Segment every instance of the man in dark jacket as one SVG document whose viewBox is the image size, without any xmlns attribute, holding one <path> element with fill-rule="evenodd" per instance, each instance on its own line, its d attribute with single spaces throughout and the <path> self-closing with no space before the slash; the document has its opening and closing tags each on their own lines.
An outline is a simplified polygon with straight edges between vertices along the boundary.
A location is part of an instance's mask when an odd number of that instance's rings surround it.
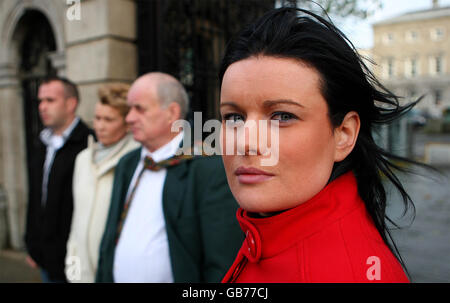
<svg viewBox="0 0 450 303">
<path fill-rule="evenodd" d="M 40 134 L 37 150 L 33 151 L 29 180 L 29 195 L 25 241 L 28 254 L 27 261 L 31 267 L 40 268 L 43 282 L 65 282 L 64 264 L 66 251 L 66 244 L 70 229 L 73 208 L 72 185 L 72 178 L 75 158 L 79 152 L 87 147 L 87 138 L 92 132 L 75 114 L 79 99 L 76 85 L 67 79 L 54 77 L 44 80 L 38 89 L 39 109 L 39 114 L 45 128 Z"/>
<path fill-rule="evenodd" d="M 154 72 L 142 76 L 134 82 L 128 93 L 128 103 L 131 109 L 126 118 L 130 126 L 135 140 L 141 143 L 143 147 L 124 155 L 116 167 L 110 209 L 100 249 L 96 282 L 220 282 L 233 261 L 243 241 L 243 236 L 235 216 L 238 206 L 228 186 L 222 160 L 219 156 L 183 158 L 175 156 L 183 140 L 184 132 L 172 130 L 174 122 L 186 116 L 188 105 L 188 97 L 186 91 L 178 80 L 166 74 Z"/>
</svg>

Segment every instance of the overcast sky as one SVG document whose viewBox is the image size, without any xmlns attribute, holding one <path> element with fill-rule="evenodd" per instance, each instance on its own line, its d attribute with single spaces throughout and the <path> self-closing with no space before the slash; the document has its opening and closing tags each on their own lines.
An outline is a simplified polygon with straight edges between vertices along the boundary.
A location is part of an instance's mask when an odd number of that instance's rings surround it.
<svg viewBox="0 0 450 303">
<path fill-rule="evenodd" d="M 403 13 L 418 10 L 427 9 L 432 7 L 432 0 L 382 0 L 383 4 L 383 8 L 379 10 L 372 16 L 369 19 L 362 21 L 349 20 L 339 26 L 342 31 L 347 35 L 357 48 L 369 48 L 373 46 L 373 36 L 371 24 L 378 21 L 388 18 L 403 14 Z M 439 0 L 440 6 L 450 6 L 450 0 Z"/>
</svg>

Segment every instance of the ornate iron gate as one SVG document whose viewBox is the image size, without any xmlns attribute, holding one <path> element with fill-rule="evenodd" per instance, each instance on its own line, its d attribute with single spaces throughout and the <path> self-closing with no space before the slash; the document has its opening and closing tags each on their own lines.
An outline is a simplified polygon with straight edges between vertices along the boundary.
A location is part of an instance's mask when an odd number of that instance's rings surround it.
<svg viewBox="0 0 450 303">
<path fill-rule="evenodd" d="M 39 134 L 43 127 L 42 123 L 39 116 L 38 107 L 39 105 L 37 96 L 39 83 L 44 77 L 57 74 L 55 70 L 51 65 L 49 54 L 56 50 L 56 46 L 54 36 L 50 24 L 44 15 L 37 11 L 29 10 L 23 16 L 18 27 L 23 32 L 19 46 L 20 62 L 19 71 L 19 75 L 22 91 L 24 115 L 27 153 L 27 163 L 30 163 L 37 145 L 39 138 Z"/>
<path fill-rule="evenodd" d="M 191 104 L 191 114 L 188 118 L 192 119 L 192 112 L 201 110 L 204 120 L 218 117 L 219 84 L 217 78 L 219 64 L 228 40 L 247 23 L 261 15 L 269 9 L 274 7 L 275 0 L 137 0 L 138 18 L 138 45 L 139 75 L 152 71 L 160 71 L 168 73 L 178 78 L 185 86 L 190 96 Z"/>
</svg>

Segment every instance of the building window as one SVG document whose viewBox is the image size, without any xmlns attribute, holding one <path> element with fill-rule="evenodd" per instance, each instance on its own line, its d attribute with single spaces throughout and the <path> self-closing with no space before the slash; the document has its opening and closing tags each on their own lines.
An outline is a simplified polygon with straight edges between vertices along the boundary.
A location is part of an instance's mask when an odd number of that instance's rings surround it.
<svg viewBox="0 0 450 303">
<path fill-rule="evenodd" d="M 415 77 L 416 75 L 417 77 L 418 72 L 417 59 L 412 59 L 411 62 L 411 76 Z"/>
<path fill-rule="evenodd" d="M 383 35 L 382 40 L 383 44 L 388 45 L 392 44 L 394 41 L 394 34 L 392 33 L 387 33 Z"/>
<path fill-rule="evenodd" d="M 388 77 L 391 78 L 394 76 L 395 72 L 394 59 L 393 60 L 392 58 L 388 60 Z"/>
<path fill-rule="evenodd" d="M 386 59 L 385 59 L 382 65 L 382 77 L 385 79 L 393 78 L 395 75 L 395 63 L 394 58 L 388 58 Z"/>
<path fill-rule="evenodd" d="M 442 99 L 442 91 L 440 90 L 435 90 L 434 93 L 434 103 L 435 105 L 439 105 L 441 103 Z"/>
<path fill-rule="evenodd" d="M 407 59 L 405 62 L 405 76 L 408 77 L 414 77 L 418 76 L 419 72 L 419 68 L 418 59 L 414 58 L 410 58 L 412 59 Z"/>
<path fill-rule="evenodd" d="M 442 62 L 442 58 L 443 57 L 439 56 L 435 58 L 435 68 L 436 74 L 441 74 L 442 72 L 442 67 L 443 69 Z"/>
<path fill-rule="evenodd" d="M 407 31 L 406 34 L 406 39 L 404 39 L 408 42 L 413 43 L 411 42 L 416 42 L 418 39 L 419 35 L 417 31 Z"/>
<path fill-rule="evenodd" d="M 440 27 L 439 28 L 435 28 L 431 29 L 431 39 L 434 41 L 440 41 L 444 39 L 445 33 L 444 29 Z"/>
<path fill-rule="evenodd" d="M 430 57 L 429 68 L 430 74 L 433 75 L 440 75 L 445 73 L 445 61 L 443 56 L 441 55 L 437 55 L 439 56 L 434 56 Z"/>
</svg>

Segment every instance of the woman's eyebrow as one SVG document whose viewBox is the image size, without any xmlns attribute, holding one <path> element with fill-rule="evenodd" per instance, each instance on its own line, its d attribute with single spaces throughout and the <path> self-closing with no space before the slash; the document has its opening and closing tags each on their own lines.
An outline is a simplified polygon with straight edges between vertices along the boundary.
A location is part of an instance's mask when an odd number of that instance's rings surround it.
<svg viewBox="0 0 450 303">
<path fill-rule="evenodd" d="M 227 102 L 222 102 L 220 103 L 220 107 L 226 106 L 230 106 L 238 109 L 240 108 L 235 102 L 231 101 L 225 101 Z"/>
<path fill-rule="evenodd" d="M 266 107 L 270 107 L 281 104 L 285 104 L 298 106 L 302 108 L 305 108 L 305 106 L 295 101 L 287 99 L 281 99 L 277 100 L 267 100 L 263 102 L 263 106 Z"/>
<path fill-rule="evenodd" d="M 263 102 L 263 106 L 266 107 L 270 107 L 281 104 L 286 104 L 298 106 L 304 108 L 305 108 L 305 106 L 295 101 L 287 99 L 280 99 L 276 100 L 267 100 Z M 236 108 L 240 108 L 235 102 L 231 101 L 228 101 L 220 103 L 220 107 L 227 106 L 235 107 Z"/>
</svg>

